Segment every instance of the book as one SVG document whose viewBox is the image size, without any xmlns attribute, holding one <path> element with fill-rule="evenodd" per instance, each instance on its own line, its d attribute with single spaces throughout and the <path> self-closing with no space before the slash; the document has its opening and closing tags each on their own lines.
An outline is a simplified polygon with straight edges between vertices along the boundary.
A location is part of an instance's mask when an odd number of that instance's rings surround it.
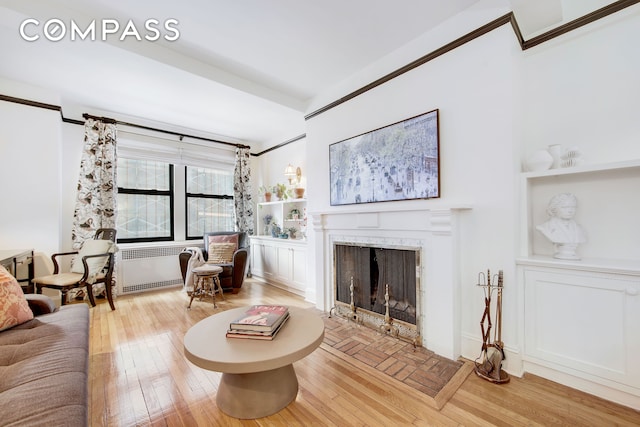
<svg viewBox="0 0 640 427">
<path fill-rule="evenodd" d="M 288 307 L 280 305 L 253 305 L 244 314 L 230 323 L 229 329 L 233 330 L 252 331 L 258 331 L 271 332 L 283 321 L 286 314 L 288 314 Z"/>
<path fill-rule="evenodd" d="M 229 329 L 226 334 L 226 338 L 252 339 L 259 340 L 273 340 L 277 334 L 289 318 L 289 313 L 286 313 L 283 319 L 274 330 L 270 332 L 258 331 L 249 331 L 237 330 Z"/>
<path fill-rule="evenodd" d="M 264 336 L 275 335 L 275 334 L 289 318 L 290 314 L 287 312 L 284 316 L 281 322 L 276 325 L 272 331 L 255 331 L 251 330 L 233 329 L 229 329 L 228 332 L 235 334 L 249 335 L 258 336 Z"/>
</svg>

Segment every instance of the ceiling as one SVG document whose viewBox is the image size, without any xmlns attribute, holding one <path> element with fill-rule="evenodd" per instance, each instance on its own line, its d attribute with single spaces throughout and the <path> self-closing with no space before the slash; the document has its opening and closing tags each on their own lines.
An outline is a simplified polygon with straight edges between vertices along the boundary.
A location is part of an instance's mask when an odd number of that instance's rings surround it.
<svg viewBox="0 0 640 427">
<path fill-rule="evenodd" d="M 56 98 L 66 118 L 79 119 L 84 112 L 130 122 L 251 145 L 254 150 L 275 145 L 305 133 L 304 115 L 311 99 L 422 35 L 445 20 L 474 4 L 479 0 L 404 0 L 397 2 L 386 0 L 185 0 L 180 2 L 164 0 L 0 0 L 0 78 L 41 88 Z M 50 41 L 43 30 L 50 19 L 59 19 L 68 32 L 60 41 Z M 96 22 L 95 40 L 70 40 L 72 22 L 82 31 L 87 29 L 92 21 Z M 156 34 L 145 29 L 145 22 L 152 18 L 159 22 L 160 38 L 151 42 L 143 38 Z M 105 37 L 100 26 L 106 20 L 116 20 L 121 29 Z M 39 21 L 25 27 L 26 37 L 39 36 L 38 40 L 29 42 L 20 35 L 19 26 L 29 17 Z M 162 26 L 170 18 L 179 22 L 170 26 L 180 31 L 176 41 L 163 40 L 176 35 Z M 138 41 L 132 33 L 120 40 L 130 19 L 143 41 Z M 52 24 L 51 38 L 60 34 Z"/>
<path fill-rule="evenodd" d="M 414 39 L 478 0 L 402 0 L 402 7 L 388 0 L 333 0 L 311 1 L 289 0 L 188 0 L 179 2 L 166 0 L 0 0 L 0 42 L 2 54 L 0 77 L 44 88 L 59 95 L 65 117 L 80 119 L 83 112 L 134 122 L 154 123 L 163 128 L 184 128 L 234 142 L 243 141 L 251 145 L 266 146 L 283 142 L 305 132 L 304 112 L 312 97 Z M 153 17 L 161 23 L 168 19 L 178 20 L 179 40 L 136 41 L 133 35 L 121 41 L 120 36 L 129 19 L 133 20 L 141 37 L 148 35 L 143 22 Z M 67 28 L 67 35 L 61 41 L 53 42 L 44 37 L 44 25 L 52 18 L 61 19 Z M 70 40 L 71 20 L 84 30 L 93 19 L 97 21 L 96 41 Z M 121 31 L 101 42 L 100 24 L 103 19 L 115 19 L 121 24 Z M 19 26 L 26 18 L 36 18 L 41 24 L 26 26 L 27 36 L 40 35 L 38 40 L 28 43 L 19 34 Z"/>
</svg>

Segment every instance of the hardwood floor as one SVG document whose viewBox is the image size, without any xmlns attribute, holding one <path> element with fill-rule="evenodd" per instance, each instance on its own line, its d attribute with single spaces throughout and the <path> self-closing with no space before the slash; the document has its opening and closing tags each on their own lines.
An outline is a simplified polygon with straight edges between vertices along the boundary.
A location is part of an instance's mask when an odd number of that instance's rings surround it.
<svg viewBox="0 0 640 427">
<path fill-rule="evenodd" d="M 194 301 L 192 309 L 187 311 L 188 298 L 181 288 L 119 297 L 116 301 L 117 310 L 112 312 L 105 300 L 91 310 L 90 355 L 90 426 L 398 426 L 403 425 L 426 426 L 547 426 L 551 425 L 582 426 L 640 426 L 640 412 L 635 411 L 531 375 L 512 379 L 508 384 L 496 385 L 480 379 L 475 374 L 470 374 L 447 404 L 439 411 L 424 403 L 422 394 L 394 386 L 393 382 L 364 371 L 354 370 L 350 364 L 320 348 L 294 365 L 299 379 L 299 392 L 295 401 L 275 415 L 255 420 L 236 420 L 217 410 L 215 400 L 220 374 L 200 369 L 186 360 L 183 354 L 182 337 L 193 324 L 221 309 L 261 303 L 280 303 L 303 307 L 313 307 L 301 298 L 249 279 L 238 295 L 225 295 L 227 302 L 219 302 L 220 308 L 214 311 L 211 301 Z"/>
</svg>

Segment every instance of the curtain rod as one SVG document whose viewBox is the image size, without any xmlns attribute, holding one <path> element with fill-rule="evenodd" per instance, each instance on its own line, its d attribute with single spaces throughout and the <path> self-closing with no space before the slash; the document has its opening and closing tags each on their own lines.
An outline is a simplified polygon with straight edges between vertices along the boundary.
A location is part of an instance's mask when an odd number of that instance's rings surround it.
<svg viewBox="0 0 640 427">
<path fill-rule="evenodd" d="M 180 137 L 180 142 L 185 137 L 197 139 L 220 144 L 232 146 L 239 148 L 246 148 L 250 149 L 251 147 L 246 145 L 217 140 L 209 138 L 201 137 L 173 131 L 151 127 L 113 119 L 105 117 L 100 117 L 91 115 L 87 113 L 83 113 L 83 118 L 88 119 L 100 120 L 106 123 L 123 125 L 147 130 L 159 132 L 176 136 Z"/>
</svg>

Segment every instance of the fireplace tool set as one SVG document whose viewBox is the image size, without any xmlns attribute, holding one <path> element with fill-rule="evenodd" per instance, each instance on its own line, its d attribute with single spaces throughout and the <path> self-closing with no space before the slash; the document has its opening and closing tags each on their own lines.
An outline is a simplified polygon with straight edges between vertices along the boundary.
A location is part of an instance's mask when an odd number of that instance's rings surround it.
<svg viewBox="0 0 640 427">
<path fill-rule="evenodd" d="M 502 370 L 502 361 L 506 358 L 503 349 L 504 345 L 501 340 L 502 308 L 503 274 L 501 269 L 498 274 L 493 276 L 494 284 L 497 277 L 497 285 L 492 285 L 490 272 L 488 269 L 486 277 L 481 271 L 479 274 L 477 286 L 483 288 L 484 293 L 485 309 L 480 323 L 481 327 L 483 341 L 481 354 L 475 362 L 475 371 L 478 376 L 493 383 L 505 383 L 509 381 L 509 376 L 506 372 Z M 493 341 L 491 341 L 492 320 L 491 322 L 492 296 L 495 290 L 497 297 L 495 315 L 497 325 L 494 331 Z"/>
</svg>

